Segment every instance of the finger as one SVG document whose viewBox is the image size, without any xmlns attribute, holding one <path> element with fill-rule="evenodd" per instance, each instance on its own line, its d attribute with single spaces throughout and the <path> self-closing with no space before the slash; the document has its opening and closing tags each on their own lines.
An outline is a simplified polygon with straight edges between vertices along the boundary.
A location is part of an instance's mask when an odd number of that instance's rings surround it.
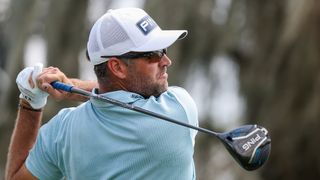
<svg viewBox="0 0 320 180">
<path fill-rule="evenodd" d="M 37 82 L 38 87 L 42 88 L 43 84 L 47 83 L 47 84 L 55 81 L 59 81 L 64 82 L 70 84 L 68 83 L 71 83 L 66 80 L 67 79 L 64 75 L 60 74 L 57 74 L 48 72 L 44 74 L 43 74 L 39 76 L 38 75 Z"/>
<path fill-rule="evenodd" d="M 50 74 L 59 73 L 60 71 L 58 68 L 50 67 L 46 68 L 43 68 L 42 72 L 37 76 L 40 76 L 46 74 Z"/>
<path fill-rule="evenodd" d="M 50 84 L 47 83 L 43 85 L 45 86 L 44 91 L 45 91 L 53 97 L 54 99 L 61 100 L 64 98 L 64 94 L 60 91 L 57 90 L 53 88 Z"/>
<path fill-rule="evenodd" d="M 33 79 L 32 79 L 34 71 L 33 73 L 32 71 L 28 79 L 28 82 L 31 88 L 34 88 L 35 86 Z"/>
</svg>

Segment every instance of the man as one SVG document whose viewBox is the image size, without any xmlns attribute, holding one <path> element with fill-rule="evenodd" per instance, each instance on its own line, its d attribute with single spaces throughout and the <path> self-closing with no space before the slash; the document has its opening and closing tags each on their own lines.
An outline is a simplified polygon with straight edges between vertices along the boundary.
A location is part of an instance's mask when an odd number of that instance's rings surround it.
<svg viewBox="0 0 320 180">
<path fill-rule="evenodd" d="M 166 49 L 177 40 L 186 36 L 187 31 L 163 31 L 142 9 L 132 8 L 123 8 L 109 11 L 95 22 L 90 33 L 87 47 L 89 60 L 93 64 L 98 82 L 90 82 L 67 78 L 59 69 L 51 67 L 42 70 L 41 66 L 29 67 L 20 72 L 17 78 L 17 83 L 21 93 L 18 115 L 9 151 L 6 173 L 7 179 L 131 179 L 195 179 L 195 172 L 193 156 L 194 139 L 197 131 L 182 127 L 151 117 L 97 100 L 91 99 L 75 108 L 67 108 L 62 110 L 47 123 L 40 128 L 42 109 L 45 105 L 48 94 L 60 99 L 87 100 L 83 97 L 61 92 L 53 89 L 50 83 L 57 80 L 127 103 L 189 123 L 193 125 L 198 125 L 196 106 L 189 94 L 183 89 L 178 87 L 168 87 L 166 68 L 171 65 L 171 61 L 166 54 Z"/>
</svg>

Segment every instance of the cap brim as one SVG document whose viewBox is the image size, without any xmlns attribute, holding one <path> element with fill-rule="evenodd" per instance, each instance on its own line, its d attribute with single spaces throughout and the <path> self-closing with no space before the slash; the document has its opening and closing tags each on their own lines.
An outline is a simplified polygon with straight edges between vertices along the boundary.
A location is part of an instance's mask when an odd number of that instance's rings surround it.
<svg viewBox="0 0 320 180">
<path fill-rule="evenodd" d="M 167 48 L 172 45 L 175 41 L 179 39 L 183 39 L 189 33 L 185 30 L 160 30 L 160 31 L 156 33 L 153 35 L 154 37 L 150 39 L 147 43 L 143 44 L 142 46 L 131 49 L 131 51 L 140 52 L 145 52 L 158 50 Z"/>
</svg>

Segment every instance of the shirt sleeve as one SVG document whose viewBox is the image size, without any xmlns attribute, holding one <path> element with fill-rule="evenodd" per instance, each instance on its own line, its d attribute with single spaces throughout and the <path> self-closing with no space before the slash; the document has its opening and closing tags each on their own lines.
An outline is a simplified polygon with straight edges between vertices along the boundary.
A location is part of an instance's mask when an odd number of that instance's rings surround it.
<svg viewBox="0 0 320 180">
<path fill-rule="evenodd" d="M 188 119 L 188 123 L 191 125 L 198 127 L 198 112 L 197 107 L 194 101 L 190 95 L 185 89 L 178 87 L 170 87 L 169 91 L 174 94 L 176 98 L 181 105 L 184 109 L 186 113 Z M 190 129 L 190 136 L 192 141 L 193 147 L 195 144 L 195 137 L 198 131 L 196 130 Z"/>
<path fill-rule="evenodd" d="M 26 166 L 29 171 L 35 176 L 40 179 L 44 179 L 48 180 L 55 179 L 63 179 L 63 174 L 61 170 L 58 166 L 58 154 L 56 151 L 56 142 L 55 140 L 59 132 L 59 128 L 62 117 L 63 118 L 66 111 L 62 110 L 46 124 L 41 127 L 38 134 L 36 141 L 33 147 L 29 152 L 29 154 L 26 160 Z"/>
</svg>

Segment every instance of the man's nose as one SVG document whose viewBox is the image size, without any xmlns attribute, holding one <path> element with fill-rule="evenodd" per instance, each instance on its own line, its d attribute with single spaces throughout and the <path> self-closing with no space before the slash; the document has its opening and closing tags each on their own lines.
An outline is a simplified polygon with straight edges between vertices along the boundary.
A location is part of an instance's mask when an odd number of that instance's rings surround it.
<svg viewBox="0 0 320 180">
<path fill-rule="evenodd" d="M 165 54 L 161 59 L 160 64 L 162 66 L 170 66 L 172 62 L 171 61 L 169 57 Z"/>
</svg>

